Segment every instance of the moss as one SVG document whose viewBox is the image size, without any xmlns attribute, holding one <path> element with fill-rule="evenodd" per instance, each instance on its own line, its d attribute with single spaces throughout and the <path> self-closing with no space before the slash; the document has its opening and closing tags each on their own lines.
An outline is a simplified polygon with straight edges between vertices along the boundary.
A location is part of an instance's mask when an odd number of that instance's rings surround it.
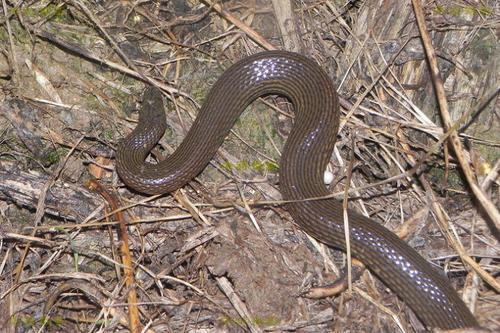
<svg viewBox="0 0 500 333">
<path fill-rule="evenodd" d="M 279 134 L 275 125 L 275 115 L 263 104 L 256 102 L 249 106 L 238 119 L 233 130 L 255 149 L 275 160 L 279 160 L 279 154 L 276 150 L 271 140 L 281 149 L 284 143 L 284 139 Z M 238 139 L 228 140 L 224 143 L 224 147 L 237 156 L 241 156 L 241 163 L 247 163 L 252 170 L 261 169 L 254 166 L 259 161 L 263 159 Z M 264 131 L 263 125 L 268 130 Z M 268 132 L 271 138 L 268 138 Z"/>
<path fill-rule="evenodd" d="M 466 190 L 465 184 L 461 174 L 458 169 L 448 169 L 448 176 L 446 184 L 446 187 L 457 190 Z M 435 190 L 439 191 L 443 190 L 442 185 L 444 180 L 445 174 L 445 169 L 441 166 L 432 166 L 428 172 L 430 176 L 431 182 Z"/>
<path fill-rule="evenodd" d="M 491 58 L 496 55 L 496 42 L 487 31 L 480 31 L 471 43 L 471 49 L 470 53 L 472 57 L 472 70 L 477 74 L 484 72 L 484 66 L 487 65 Z"/>
<path fill-rule="evenodd" d="M 500 149 L 497 147 L 486 144 L 475 143 L 474 146 L 479 152 L 480 156 L 481 156 L 492 166 L 500 157 Z M 498 137 L 496 137 L 495 140 L 498 140 Z"/>
<path fill-rule="evenodd" d="M 29 6 L 21 10 L 23 15 L 33 19 L 53 21 L 59 22 L 63 22 L 68 21 L 67 12 L 66 8 L 63 6 L 58 6 L 54 4 L 47 4 L 49 5 L 39 7 Z"/>
<path fill-rule="evenodd" d="M 112 141 L 113 140 L 117 137 L 116 133 L 112 130 L 110 129 L 108 129 L 104 131 L 103 134 L 106 140 Z"/>
<path fill-rule="evenodd" d="M 58 163 L 59 163 L 60 159 L 61 156 L 57 150 L 58 149 L 51 149 L 47 151 L 45 155 L 45 160 L 47 163 L 47 164 L 52 165 Z M 42 163 L 45 165 L 46 163 Z"/>
</svg>

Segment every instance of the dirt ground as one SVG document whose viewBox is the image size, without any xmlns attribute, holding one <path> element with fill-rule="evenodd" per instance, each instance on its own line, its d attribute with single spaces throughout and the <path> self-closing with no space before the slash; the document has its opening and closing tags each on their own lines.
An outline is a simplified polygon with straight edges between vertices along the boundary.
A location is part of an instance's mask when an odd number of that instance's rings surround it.
<svg viewBox="0 0 500 333">
<path fill-rule="evenodd" d="M 341 107 L 341 127 L 329 167 L 334 179 L 329 189 L 341 199 L 351 173 L 349 206 L 394 231 L 433 264 L 442 269 L 485 329 L 500 330 L 500 222 L 491 217 L 500 207 L 500 150 L 499 71 L 500 5 L 496 0 L 421 2 L 444 87 L 453 133 L 457 133 L 473 178 L 468 179 L 454 147 L 443 138 L 449 127 L 438 101 L 411 1 L 291 1 L 285 0 L 219 1 L 62 1 L 2 1 L 0 75 L 0 332 L 119 332 L 123 331 L 172 332 L 417 332 L 425 329 L 413 312 L 373 274 L 365 270 L 351 289 L 330 297 L 313 300 L 302 295 L 312 287 L 329 284 L 344 276 L 346 254 L 318 243 L 301 231 L 279 201 L 279 158 L 294 119 L 289 101 L 276 95 L 257 100 L 245 111 L 212 161 L 200 175 L 176 193 L 149 197 L 128 189 L 114 171 L 116 144 L 136 126 L 143 90 L 151 83 L 163 90 L 168 129 L 149 160 L 171 153 L 182 141 L 212 85 L 227 67 L 248 55 L 271 48 L 300 52 L 319 63 L 337 85 Z M 122 269 L 131 262 L 133 269 Z"/>
</svg>

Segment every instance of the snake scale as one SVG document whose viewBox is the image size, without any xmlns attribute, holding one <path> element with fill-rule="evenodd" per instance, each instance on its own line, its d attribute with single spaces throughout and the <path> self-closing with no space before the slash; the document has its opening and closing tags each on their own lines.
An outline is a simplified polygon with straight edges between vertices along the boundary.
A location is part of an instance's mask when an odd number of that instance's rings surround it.
<svg viewBox="0 0 500 333">
<path fill-rule="evenodd" d="M 157 164 L 145 163 L 145 158 L 163 135 L 166 128 L 166 118 L 160 91 L 155 88 L 148 88 L 145 93 L 137 127 L 117 146 L 116 165 L 118 173 L 125 184 L 139 192 L 149 194 L 167 193 L 180 188 L 201 172 L 213 157 L 241 113 L 251 102 L 260 96 L 268 94 L 277 94 L 287 97 L 293 105 L 295 114 L 294 125 L 283 149 L 279 171 L 281 192 L 284 200 L 295 201 L 284 205 L 297 224 L 320 242 L 342 250 L 346 249 L 342 204 L 334 199 L 296 201 L 330 195 L 323 181 L 323 175 L 335 144 L 339 121 L 338 99 L 334 85 L 327 75 L 315 62 L 299 54 L 283 51 L 267 51 L 247 57 L 231 66 L 214 85 L 208 95 L 188 133 L 174 153 Z M 406 303 L 427 327 L 452 328 L 478 326 L 475 318 L 444 276 L 415 251 L 393 233 L 379 224 L 349 209 L 348 216 L 352 255 L 361 261 Z"/>
</svg>

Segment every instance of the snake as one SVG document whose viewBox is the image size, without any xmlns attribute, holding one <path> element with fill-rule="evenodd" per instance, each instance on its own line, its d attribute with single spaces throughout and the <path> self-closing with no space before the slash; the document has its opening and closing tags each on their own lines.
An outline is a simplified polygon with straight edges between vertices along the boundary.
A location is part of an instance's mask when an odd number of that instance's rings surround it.
<svg viewBox="0 0 500 333">
<path fill-rule="evenodd" d="M 161 92 L 158 88 L 150 87 L 145 90 L 137 124 L 134 130 L 119 143 L 116 150 L 116 169 L 124 184 L 142 194 L 165 194 L 180 188 L 199 174 L 211 160 L 240 115 L 250 103 L 259 97 L 270 94 L 284 96 L 292 103 L 294 111 L 294 124 L 283 148 L 279 164 L 279 184 L 285 207 L 300 228 L 322 243 L 346 252 L 346 228 L 344 224 L 344 211 L 342 203 L 332 197 L 323 180 L 324 173 L 333 151 L 338 132 L 340 113 L 338 97 L 333 81 L 315 61 L 297 53 L 282 51 L 264 51 L 244 58 L 228 68 L 213 85 L 183 141 L 173 153 L 158 163 L 147 162 L 146 158 L 164 134 L 167 125 Z M 447 329 L 478 326 L 476 319 L 451 285 L 444 273 L 433 266 L 395 234 L 380 224 L 352 210 L 347 210 L 347 226 L 352 256 L 362 262 L 408 305 L 426 327 Z M 311 198 L 326 198 L 320 201 Z"/>
</svg>

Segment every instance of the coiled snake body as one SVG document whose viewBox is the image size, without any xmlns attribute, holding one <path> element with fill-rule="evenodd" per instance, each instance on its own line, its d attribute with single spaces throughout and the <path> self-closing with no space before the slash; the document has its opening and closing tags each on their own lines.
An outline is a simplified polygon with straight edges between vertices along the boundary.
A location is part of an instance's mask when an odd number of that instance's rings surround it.
<svg viewBox="0 0 500 333">
<path fill-rule="evenodd" d="M 280 189 L 284 200 L 297 200 L 330 195 L 323 182 L 323 174 L 333 150 L 337 134 L 339 118 L 338 98 L 331 80 L 318 65 L 309 59 L 297 54 L 283 51 L 268 51 L 247 57 L 230 67 L 213 86 L 187 135 L 176 151 L 163 161 L 157 164 L 146 163 L 145 159 L 151 149 L 163 135 L 166 127 L 166 121 L 160 91 L 150 88 L 145 93 L 137 127 L 120 144 L 117 150 L 117 170 L 123 181 L 132 188 L 142 193 L 155 194 L 170 192 L 181 187 L 202 171 L 214 155 L 236 120 L 249 103 L 264 94 L 277 94 L 285 96 L 292 102 L 295 112 L 295 123 L 284 147 L 280 163 Z M 458 327 L 477 326 L 475 319 L 448 281 L 414 250 L 394 234 L 379 224 L 353 211 L 348 211 L 352 254 L 363 262 L 409 305 L 427 327 L 454 328 Z M 335 199 L 326 199 L 287 203 L 286 207 L 298 225 L 318 240 L 330 246 L 345 250 L 345 241 L 342 204 Z"/>
</svg>

